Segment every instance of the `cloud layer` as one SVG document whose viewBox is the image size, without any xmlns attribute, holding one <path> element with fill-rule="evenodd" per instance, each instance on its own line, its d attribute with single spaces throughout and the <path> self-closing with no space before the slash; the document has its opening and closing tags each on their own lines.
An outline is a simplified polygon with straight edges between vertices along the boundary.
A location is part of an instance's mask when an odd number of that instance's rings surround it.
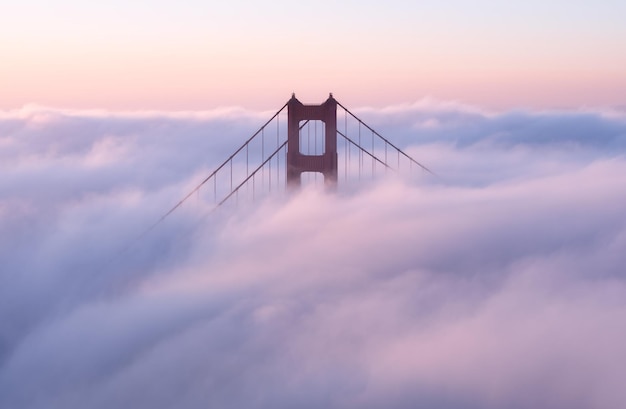
<svg viewBox="0 0 626 409">
<path fill-rule="evenodd" d="M 138 113 L 74 112 L 32 107 L 0 114 L 0 259 L 0 407 L 19 408 L 140 407 L 332 408 L 429 407 L 452 408 L 616 408 L 626 404 L 622 383 L 626 373 L 626 283 L 624 276 L 626 237 L 626 117 L 618 112 L 487 112 L 459 105 L 423 101 L 412 106 L 358 110 L 360 117 L 440 174 L 440 179 L 384 179 L 332 196 L 311 187 L 289 197 L 272 198 L 200 219 L 208 207 L 201 194 L 148 236 L 120 251 L 263 123 L 265 114 L 234 110 L 204 113 Z"/>
</svg>

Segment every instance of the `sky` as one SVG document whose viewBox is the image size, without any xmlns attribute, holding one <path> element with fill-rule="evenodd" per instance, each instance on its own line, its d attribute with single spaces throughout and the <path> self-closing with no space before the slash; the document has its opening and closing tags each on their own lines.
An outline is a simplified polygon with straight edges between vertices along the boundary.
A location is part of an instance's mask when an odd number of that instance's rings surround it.
<svg viewBox="0 0 626 409">
<path fill-rule="evenodd" d="M 3 4 L 0 20 L 0 90 L 0 109 L 14 109 L 30 104 L 69 108 L 203 110 L 227 105 L 267 110 L 281 105 L 294 91 L 305 101 L 319 102 L 331 91 L 351 106 L 411 103 L 426 97 L 463 102 L 495 109 L 528 108 L 565 108 L 623 106 L 626 92 L 626 4 L 619 0 L 502 2 L 486 0 L 472 1 L 323 1 L 311 2 L 273 1 L 118 1 L 99 2 L 28 0 Z"/>
<path fill-rule="evenodd" d="M 96 2 L 27 0 L 0 5 L 0 407 L 29 409 L 118 408 L 268 408 L 612 409 L 626 406 L 626 277 L 626 104 L 626 3 L 606 1 L 497 2 L 493 1 L 384 2 L 120 1 Z M 322 102 L 330 93 L 364 121 L 435 173 L 391 172 L 347 180 L 348 165 L 334 195 L 309 180 L 300 191 L 281 191 L 280 166 L 272 195 L 242 193 L 215 212 L 212 186 L 207 184 L 148 234 L 141 234 L 209 174 L 281 107 L 294 91 L 303 102 Z M 267 153 L 285 137 L 286 112 L 262 135 Z M 259 160 L 258 148 L 234 157 L 223 171 L 241 177 L 247 156 Z M 340 115 L 338 128 L 355 140 L 369 134 Z"/>
</svg>

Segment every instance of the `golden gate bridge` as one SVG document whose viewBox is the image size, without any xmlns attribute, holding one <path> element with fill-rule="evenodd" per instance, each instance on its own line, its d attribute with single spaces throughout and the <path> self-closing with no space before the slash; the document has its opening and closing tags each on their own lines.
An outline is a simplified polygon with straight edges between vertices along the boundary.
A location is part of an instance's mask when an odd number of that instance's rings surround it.
<svg viewBox="0 0 626 409">
<path fill-rule="evenodd" d="M 277 190 L 293 190 L 305 183 L 322 181 L 326 189 L 333 191 L 342 183 L 348 184 L 350 180 L 375 179 L 379 173 L 407 173 L 411 176 L 415 171 L 435 175 L 431 170 L 388 140 L 335 99 L 331 93 L 324 103 L 317 105 L 303 104 L 294 95 L 235 151 L 143 233 L 140 237 L 148 233 L 191 198 L 204 192 L 203 198 L 213 203 L 212 211 L 229 201 L 238 201 L 243 198 L 254 200 Z"/>
</svg>

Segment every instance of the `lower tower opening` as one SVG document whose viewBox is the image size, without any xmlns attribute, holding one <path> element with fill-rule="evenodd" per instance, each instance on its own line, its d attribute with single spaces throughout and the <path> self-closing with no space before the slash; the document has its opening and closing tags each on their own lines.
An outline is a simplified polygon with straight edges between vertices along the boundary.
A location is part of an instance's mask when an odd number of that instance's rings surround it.
<svg viewBox="0 0 626 409">
<path fill-rule="evenodd" d="M 324 174 L 320 172 L 301 172 L 300 177 L 301 187 L 305 188 L 310 187 L 320 187 L 324 186 L 325 178 Z"/>
</svg>

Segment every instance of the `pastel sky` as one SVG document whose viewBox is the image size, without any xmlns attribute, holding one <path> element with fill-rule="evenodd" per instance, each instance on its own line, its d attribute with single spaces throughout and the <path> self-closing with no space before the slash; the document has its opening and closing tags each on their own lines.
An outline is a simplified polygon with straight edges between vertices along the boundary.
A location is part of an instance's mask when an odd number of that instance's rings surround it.
<svg viewBox="0 0 626 409">
<path fill-rule="evenodd" d="M 4 3 L 0 10 L 0 109 L 15 109 L 30 103 L 75 108 L 195 110 L 230 105 L 271 109 L 285 101 L 294 90 L 303 101 L 322 101 L 331 90 L 347 104 L 379 106 L 416 101 L 424 97 L 446 100 L 452 99 L 493 108 L 568 108 L 584 106 L 621 106 L 626 105 L 626 2 L 617 0 L 492 1 L 488 0 L 398 1 L 246 1 L 152 0 L 92 2 L 73 0 L 28 0 Z"/>
</svg>

